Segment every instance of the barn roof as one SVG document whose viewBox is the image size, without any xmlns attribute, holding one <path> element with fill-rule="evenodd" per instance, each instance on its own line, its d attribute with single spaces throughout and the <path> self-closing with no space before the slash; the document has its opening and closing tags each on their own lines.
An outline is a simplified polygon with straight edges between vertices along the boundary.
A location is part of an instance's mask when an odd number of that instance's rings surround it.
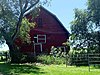
<svg viewBox="0 0 100 75">
<path fill-rule="evenodd" d="M 61 22 L 57 17 L 57 16 L 52 13 L 42 6 L 39 6 L 41 7 L 39 8 L 44 10 L 52 16 L 54 17 L 52 18 L 56 18 L 55 19 L 60 25 L 69 37 L 70 33 L 68 31 Z"/>
<path fill-rule="evenodd" d="M 57 16 L 52 13 L 42 6 L 39 7 L 40 11 L 41 9 L 45 11 L 49 14 L 56 20 L 66 33 L 68 37 L 69 35 L 70 37 L 70 33 L 69 32 L 64 26 L 61 22 L 57 17 Z M 32 10 L 26 14 L 24 15 L 27 15 L 31 13 L 32 11 Z M 34 9 L 33 10 L 34 12 Z"/>
</svg>

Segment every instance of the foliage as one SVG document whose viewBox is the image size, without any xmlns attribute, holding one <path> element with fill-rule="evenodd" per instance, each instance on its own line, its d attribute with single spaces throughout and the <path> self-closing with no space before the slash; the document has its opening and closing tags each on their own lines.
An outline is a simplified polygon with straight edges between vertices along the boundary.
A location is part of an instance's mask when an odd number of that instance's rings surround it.
<svg viewBox="0 0 100 75">
<path fill-rule="evenodd" d="M 61 57 L 65 58 L 66 56 L 66 51 L 64 51 L 60 48 L 61 47 L 57 48 L 53 46 L 52 46 L 51 50 L 50 55 L 54 57 Z"/>
<path fill-rule="evenodd" d="M 39 62 L 43 64 L 65 64 L 65 59 L 60 57 L 54 57 L 51 55 L 41 55 L 37 56 L 37 62 Z"/>
<path fill-rule="evenodd" d="M 79 48 L 86 47 L 88 45 L 87 41 L 90 36 L 87 36 L 88 33 L 89 35 L 87 24 L 88 26 L 87 16 L 87 12 L 85 10 L 81 10 L 75 9 L 75 20 L 71 22 L 71 30 L 72 34 L 71 35 L 72 45 L 74 45 Z"/>
<path fill-rule="evenodd" d="M 31 22 L 31 24 L 28 19 L 24 18 L 23 17 L 22 21 L 21 25 L 22 24 L 20 28 L 20 31 L 18 36 L 22 39 L 24 39 L 21 41 L 29 43 L 32 41 L 30 41 L 30 37 L 29 33 L 32 27 L 33 29 L 35 25 L 36 24 Z"/>
<path fill-rule="evenodd" d="M 99 27 L 100 29 L 99 22 L 100 24 L 99 20 L 99 16 L 100 12 L 99 8 L 100 4 L 99 5 L 100 1 L 98 0 L 88 0 L 87 5 L 88 3 L 87 7 L 88 8 L 83 10 L 77 9 L 75 9 L 75 14 L 74 18 L 75 17 L 73 21 L 71 23 L 71 33 L 72 31 L 71 38 L 71 43 L 72 47 L 75 47 L 72 49 L 79 51 L 84 50 L 88 50 L 85 52 L 99 52 L 100 46 L 100 41 L 99 34 L 100 36 L 100 31 Z"/>
<path fill-rule="evenodd" d="M 54 61 L 54 57 L 47 55 L 40 55 L 38 56 L 37 57 L 37 62 L 41 62 L 43 64 L 52 64 Z"/>
<path fill-rule="evenodd" d="M 14 52 L 15 58 L 14 56 L 15 60 L 14 58 L 14 63 L 31 63 L 36 62 L 37 59 L 36 58 L 32 53 L 22 53 L 18 51 L 17 50 L 15 54 Z"/>
<path fill-rule="evenodd" d="M 100 15 L 99 17 L 100 13 L 100 0 L 88 0 L 88 10 L 87 8 L 89 15 L 90 13 L 89 17 L 89 21 L 90 20 L 94 23 L 95 23 L 96 30 L 95 35 L 98 35 L 94 38 L 96 38 L 96 42 L 95 40 L 97 47 L 96 51 L 97 50 L 100 54 Z"/>
<path fill-rule="evenodd" d="M 50 55 L 45 55 L 45 54 L 42 54 L 42 55 L 37 56 L 37 61 L 43 63 L 43 64 L 64 64 L 69 61 L 67 61 L 68 59 L 67 57 L 69 56 L 67 55 L 69 51 L 69 42 L 66 42 L 62 44 L 65 45 L 64 47 L 62 46 L 62 47 L 59 47 L 57 48 L 53 46 L 51 47 Z M 65 50 L 68 50 L 68 51 L 65 51 Z M 65 46 L 67 46 L 66 48 Z M 68 47 L 68 48 L 67 47 Z"/>
<path fill-rule="evenodd" d="M 88 6 L 87 9 L 88 11 L 90 20 L 95 23 L 97 27 L 100 26 L 100 15 L 99 17 L 100 13 L 100 0 L 88 0 L 88 4 L 87 2 Z"/>
</svg>

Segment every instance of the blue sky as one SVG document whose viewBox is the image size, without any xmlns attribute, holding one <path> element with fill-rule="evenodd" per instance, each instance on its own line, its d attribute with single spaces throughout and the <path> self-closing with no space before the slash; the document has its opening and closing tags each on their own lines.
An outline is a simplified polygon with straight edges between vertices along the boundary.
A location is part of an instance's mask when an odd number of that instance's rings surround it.
<svg viewBox="0 0 100 75">
<path fill-rule="evenodd" d="M 48 9 L 46 10 L 48 10 L 57 16 L 58 18 L 69 32 L 70 32 L 70 23 L 74 18 L 74 11 L 73 11 L 75 8 L 84 9 L 86 8 L 86 1 L 88 0 L 52 0 L 51 2 L 51 6 L 47 7 L 47 6 L 44 7 Z M 8 50 L 8 48 L 6 44 L 2 47 L 4 48 L 0 48 L 0 50 Z"/>
<path fill-rule="evenodd" d="M 86 4 L 87 0 L 52 0 L 51 2 L 51 6 L 47 7 L 48 6 L 45 6 L 48 10 L 57 16 L 58 18 L 66 28 L 70 33 L 70 23 L 74 18 L 74 10 L 75 8 L 84 9 L 86 8 Z"/>
</svg>

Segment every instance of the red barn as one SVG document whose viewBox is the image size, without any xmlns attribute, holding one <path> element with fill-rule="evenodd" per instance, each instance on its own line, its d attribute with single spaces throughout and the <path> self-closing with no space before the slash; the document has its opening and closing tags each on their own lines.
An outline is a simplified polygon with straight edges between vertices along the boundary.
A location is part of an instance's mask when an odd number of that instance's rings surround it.
<svg viewBox="0 0 100 75">
<path fill-rule="evenodd" d="M 30 29 L 30 34 L 32 43 L 30 44 L 23 44 L 21 47 L 21 51 L 26 52 L 32 52 L 41 53 L 41 52 L 45 53 L 49 53 L 51 49 L 51 46 L 59 47 L 63 47 L 62 43 L 67 42 L 67 41 L 69 38 L 69 33 L 65 28 L 63 25 L 56 16 L 47 10 L 43 7 L 41 5 L 39 14 L 34 20 L 36 23 L 37 24 L 36 27 L 31 30 Z M 32 20 L 33 22 L 32 17 L 30 14 L 31 12 L 26 15 L 26 16 L 30 21 Z"/>
</svg>

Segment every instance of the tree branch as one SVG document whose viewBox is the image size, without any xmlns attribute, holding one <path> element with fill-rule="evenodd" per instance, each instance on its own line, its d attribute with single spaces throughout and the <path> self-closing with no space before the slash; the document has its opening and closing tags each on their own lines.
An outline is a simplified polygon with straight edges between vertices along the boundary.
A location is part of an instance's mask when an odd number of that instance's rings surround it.
<svg viewBox="0 0 100 75">
<path fill-rule="evenodd" d="M 19 0 L 19 2 L 21 13 L 22 11 L 22 0 Z"/>
<path fill-rule="evenodd" d="M 26 9 L 28 5 L 28 0 L 26 0 L 25 6 L 24 6 L 23 10 L 26 10 Z M 25 12 L 26 11 L 24 11 L 24 12 Z"/>
<path fill-rule="evenodd" d="M 21 9 L 21 13 L 19 17 L 19 21 L 17 22 L 16 29 L 13 35 L 12 35 L 12 40 L 14 42 L 18 34 L 21 26 L 21 23 L 23 18 L 23 14 L 29 10 L 36 5 L 40 0 L 38 0 L 28 8 L 26 7 L 28 6 L 28 1 L 26 0 L 26 3 L 23 9 L 22 9 L 22 3 L 21 0 L 19 0 L 20 1 L 20 9 Z M 27 9 L 26 9 L 27 8 Z"/>
<path fill-rule="evenodd" d="M 38 0 L 28 8 L 26 9 L 24 13 L 28 11 L 38 3 L 39 3 L 40 0 Z"/>
<path fill-rule="evenodd" d="M 12 36 L 12 42 L 13 40 L 13 43 L 16 38 L 19 32 L 22 20 L 23 16 L 23 14 L 21 12 L 19 19 L 19 21 L 17 23 L 16 29 L 14 34 Z"/>
</svg>

